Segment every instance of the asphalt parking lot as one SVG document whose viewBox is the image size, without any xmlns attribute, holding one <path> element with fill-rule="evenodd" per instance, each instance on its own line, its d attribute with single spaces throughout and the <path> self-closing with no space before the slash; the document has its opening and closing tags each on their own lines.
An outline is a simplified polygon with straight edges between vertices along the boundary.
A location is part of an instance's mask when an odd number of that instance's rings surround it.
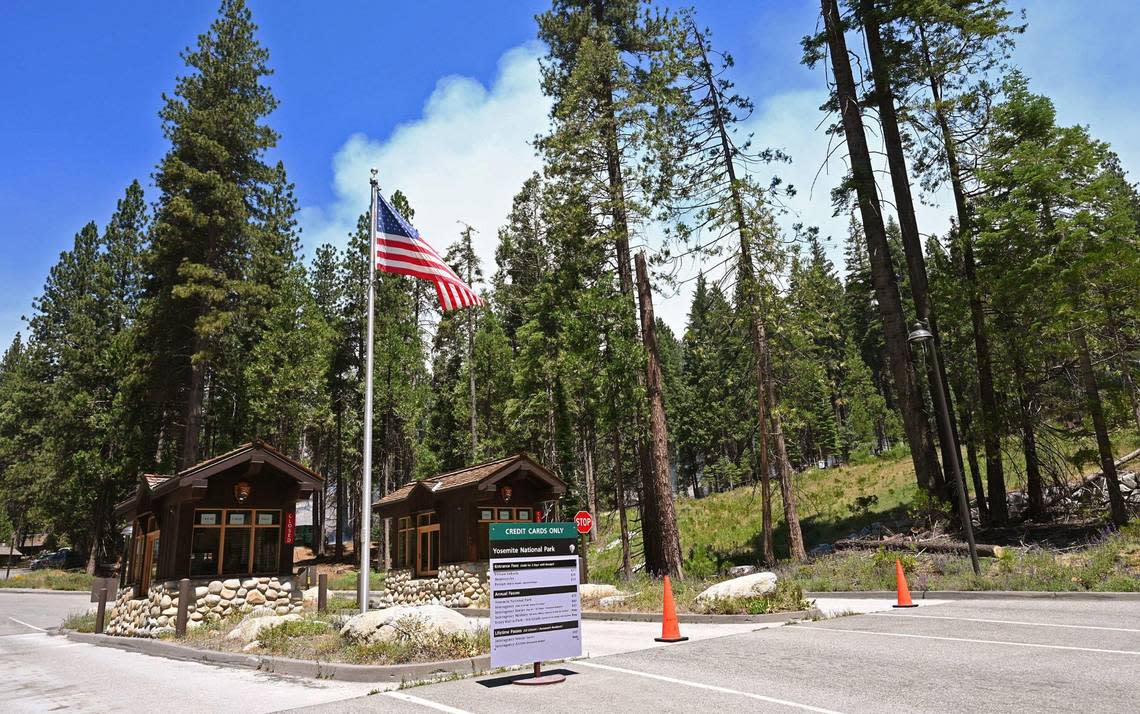
<svg viewBox="0 0 1140 714">
<path fill-rule="evenodd" d="M 308 712 L 425 711 L 511 713 L 600 711 L 635 712 L 755 711 L 872 712 L 1130 712 L 1140 710 L 1140 600 L 1015 600 L 955 601 L 760 630 L 636 652 L 574 661 L 551 667 L 568 675 L 564 683 L 547 687 L 510 686 L 514 675 L 496 675 L 423 686 L 322 705 Z"/>
</svg>

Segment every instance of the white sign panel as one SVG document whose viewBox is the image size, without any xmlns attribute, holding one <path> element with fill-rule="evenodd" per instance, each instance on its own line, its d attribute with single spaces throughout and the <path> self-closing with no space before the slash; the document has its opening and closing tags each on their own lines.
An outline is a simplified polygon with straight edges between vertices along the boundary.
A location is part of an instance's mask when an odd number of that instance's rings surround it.
<svg viewBox="0 0 1140 714">
<path fill-rule="evenodd" d="M 491 649 L 491 667 L 500 667 L 581 656 L 581 610 L 579 592 L 578 534 L 572 523 L 493 523 L 490 527 Z"/>
</svg>

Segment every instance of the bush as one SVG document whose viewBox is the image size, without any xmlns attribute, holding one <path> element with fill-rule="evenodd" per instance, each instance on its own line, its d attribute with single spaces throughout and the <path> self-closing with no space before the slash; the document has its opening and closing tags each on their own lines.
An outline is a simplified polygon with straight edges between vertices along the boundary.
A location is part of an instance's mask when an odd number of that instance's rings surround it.
<svg viewBox="0 0 1140 714">
<path fill-rule="evenodd" d="M 686 576 L 703 579 L 711 577 L 717 574 L 718 568 L 717 558 L 706 544 L 689 549 L 689 553 L 683 567 Z"/>
</svg>

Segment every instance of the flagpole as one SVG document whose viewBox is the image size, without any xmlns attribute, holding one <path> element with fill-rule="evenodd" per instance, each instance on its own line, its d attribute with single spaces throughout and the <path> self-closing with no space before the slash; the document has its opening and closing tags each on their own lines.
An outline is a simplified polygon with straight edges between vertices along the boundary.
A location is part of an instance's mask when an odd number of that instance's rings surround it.
<svg viewBox="0 0 1140 714">
<path fill-rule="evenodd" d="M 364 415 L 363 466 L 361 493 L 361 534 L 362 548 L 359 558 L 360 570 L 358 580 L 358 603 L 361 613 L 368 612 L 370 583 L 371 499 L 373 392 L 373 360 L 376 253 L 375 228 L 376 224 L 378 187 L 377 170 L 373 167 L 370 180 L 371 194 L 370 219 L 368 234 L 368 255 L 369 269 L 367 314 Z"/>
</svg>

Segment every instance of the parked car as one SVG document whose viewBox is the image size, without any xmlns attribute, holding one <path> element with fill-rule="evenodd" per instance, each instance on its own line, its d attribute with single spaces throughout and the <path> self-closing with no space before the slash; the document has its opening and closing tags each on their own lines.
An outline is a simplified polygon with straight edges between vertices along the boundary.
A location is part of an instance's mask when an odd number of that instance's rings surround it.
<svg viewBox="0 0 1140 714">
<path fill-rule="evenodd" d="M 30 563 L 30 570 L 51 569 L 57 569 L 64 570 L 83 567 L 86 563 L 85 559 L 82 554 L 66 547 L 35 559 Z"/>
</svg>

